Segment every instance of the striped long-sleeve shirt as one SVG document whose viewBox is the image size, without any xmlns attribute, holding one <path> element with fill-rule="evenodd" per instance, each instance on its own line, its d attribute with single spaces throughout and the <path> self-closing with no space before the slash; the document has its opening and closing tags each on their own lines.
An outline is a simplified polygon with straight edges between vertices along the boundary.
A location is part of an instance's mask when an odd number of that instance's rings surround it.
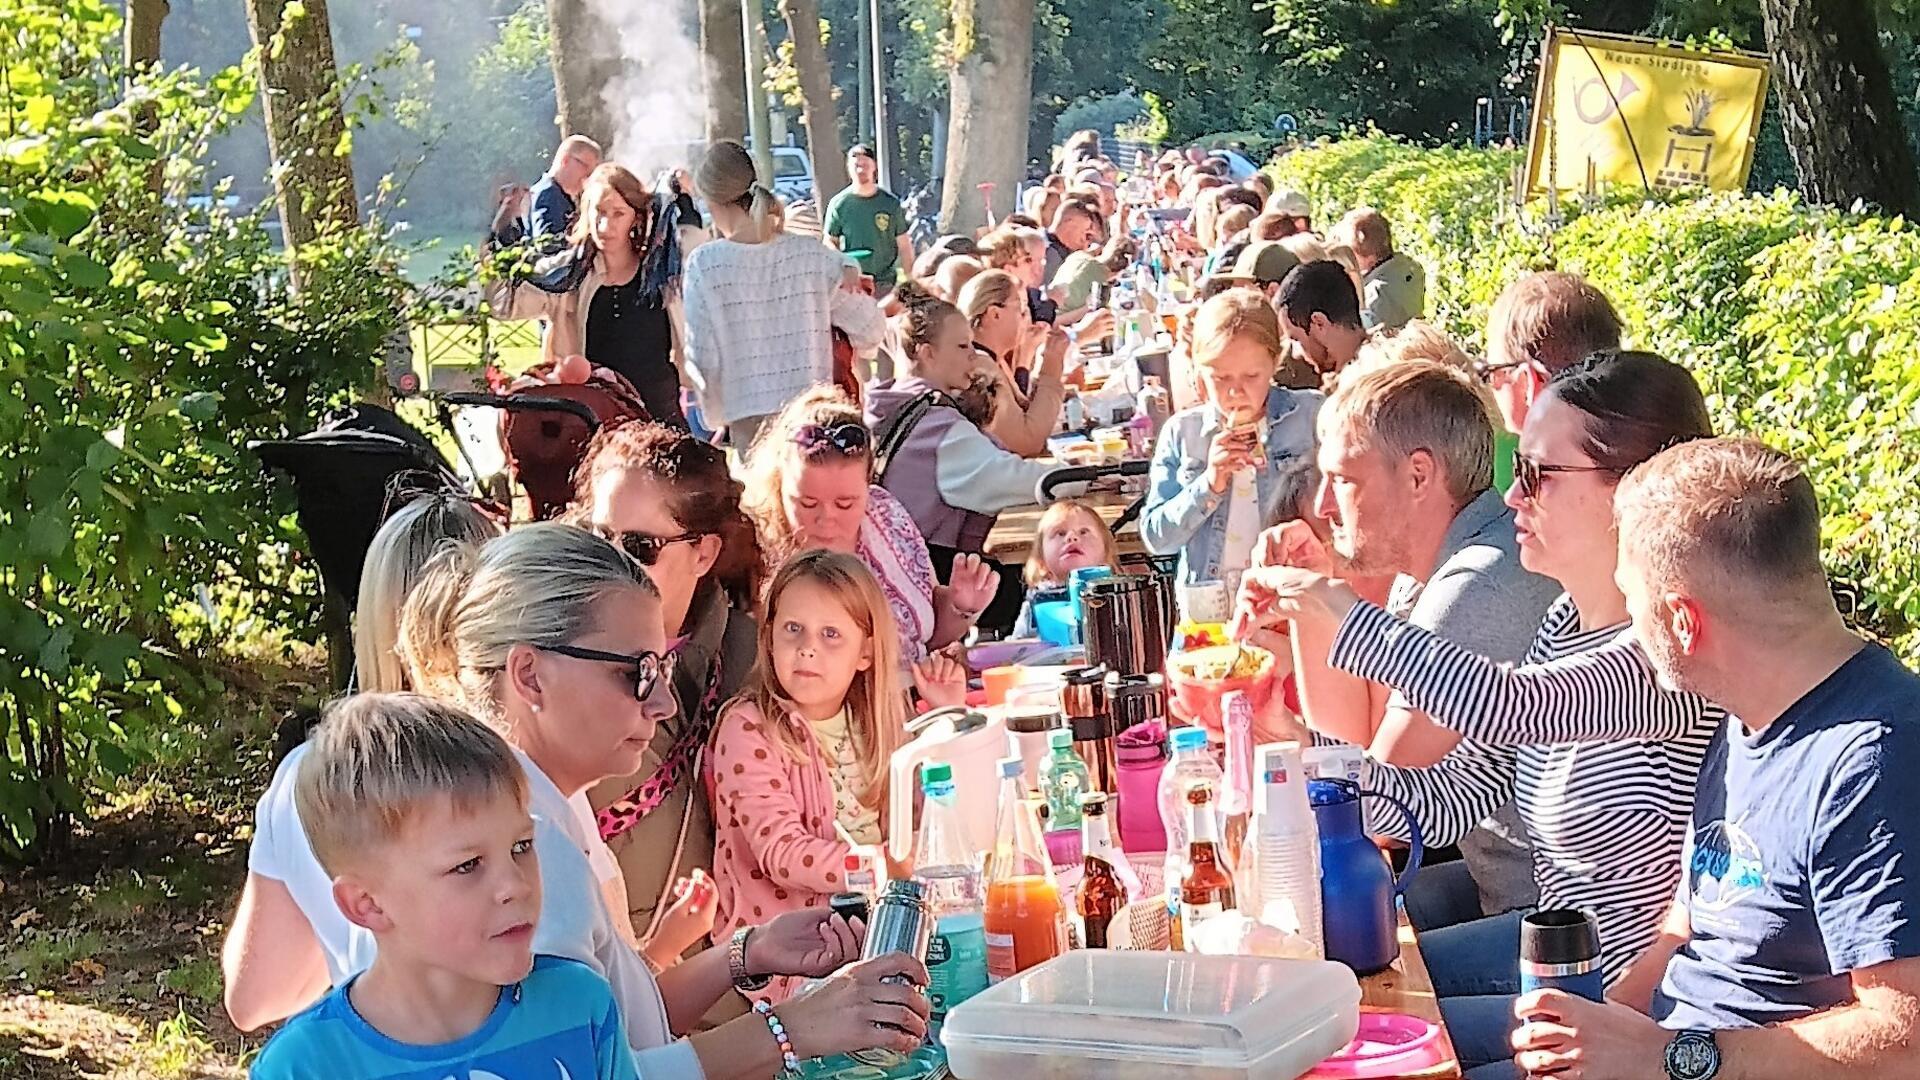
<svg viewBox="0 0 1920 1080">
<path fill-rule="evenodd" d="M 1622 625 L 1583 631 L 1572 599 L 1563 595 L 1550 610 L 1524 663 L 1518 667 L 1493 662 L 1363 602 L 1343 622 L 1330 653 L 1332 666 L 1395 687 L 1436 722 L 1463 734 L 1462 748 L 1477 744 L 1512 756 L 1512 793 L 1531 842 L 1541 907 L 1590 910 L 1600 926 L 1603 972 L 1610 983 L 1653 942 L 1676 889 L 1700 766 L 1725 711 L 1699 697 L 1662 689 L 1647 658 Z M 1395 770 L 1404 777 L 1423 770 Z"/>
</svg>

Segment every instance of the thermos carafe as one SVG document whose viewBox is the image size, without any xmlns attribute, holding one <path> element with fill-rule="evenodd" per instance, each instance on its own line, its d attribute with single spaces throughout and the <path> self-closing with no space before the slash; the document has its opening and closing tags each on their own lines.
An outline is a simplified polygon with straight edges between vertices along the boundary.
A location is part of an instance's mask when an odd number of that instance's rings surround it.
<svg viewBox="0 0 1920 1080">
<path fill-rule="evenodd" d="M 1320 847 L 1323 933 L 1326 958 L 1344 963 L 1362 977 L 1386 969 L 1399 955 L 1396 899 L 1411 882 L 1421 863 L 1422 843 L 1418 823 L 1403 803 L 1376 792 L 1366 792 L 1348 780 L 1318 779 L 1309 781 L 1309 798 L 1313 809 Z M 1364 797 L 1385 799 L 1405 815 L 1410 827 L 1411 848 L 1406 870 L 1396 879 L 1382 852 L 1366 834 L 1360 800 Z"/>
<path fill-rule="evenodd" d="M 1087 582 L 1082 591 L 1082 629 L 1089 665 L 1104 665 L 1108 672 L 1121 675 L 1140 675 L 1163 671 L 1171 639 L 1172 597 L 1167 579 L 1153 574 L 1122 574 Z"/>
</svg>

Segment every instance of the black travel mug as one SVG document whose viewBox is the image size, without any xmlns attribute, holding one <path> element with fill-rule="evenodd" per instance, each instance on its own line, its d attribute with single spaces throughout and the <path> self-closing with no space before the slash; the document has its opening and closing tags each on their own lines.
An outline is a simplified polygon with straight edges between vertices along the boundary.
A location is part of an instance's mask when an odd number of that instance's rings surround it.
<svg viewBox="0 0 1920 1080">
<path fill-rule="evenodd" d="M 1522 920 L 1519 943 L 1519 970 L 1522 993 L 1545 988 L 1556 989 L 1597 1002 L 1602 1002 L 1604 991 L 1597 924 L 1590 914 L 1582 910 L 1549 910 L 1528 913 Z"/>
</svg>

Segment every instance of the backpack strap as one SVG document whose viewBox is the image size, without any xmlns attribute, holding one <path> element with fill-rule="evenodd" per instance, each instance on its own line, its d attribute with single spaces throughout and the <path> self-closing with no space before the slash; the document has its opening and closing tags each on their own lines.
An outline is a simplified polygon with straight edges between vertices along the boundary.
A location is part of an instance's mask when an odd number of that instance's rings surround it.
<svg viewBox="0 0 1920 1080">
<path fill-rule="evenodd" d="M 884 486 L 884 479 L 895 454 L 904 444 L 925 414 L 933 408 L 942 405 L 959 409 L 958 401 L 944 391 L 933 389 L 924 392 L 912 400 L 895 415 L 878 434 L 874 453 L 873 482 Z"/>
</svg>

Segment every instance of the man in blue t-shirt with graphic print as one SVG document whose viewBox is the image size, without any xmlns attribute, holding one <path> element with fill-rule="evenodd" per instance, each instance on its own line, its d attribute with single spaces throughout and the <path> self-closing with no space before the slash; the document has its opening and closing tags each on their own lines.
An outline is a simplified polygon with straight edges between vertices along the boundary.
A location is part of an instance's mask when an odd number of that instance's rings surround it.
<svg viewBox="0 0 1920 1080">
<path fill-rule="evenodd" d="M 1863 642 L 1841 621 L 1820 562 L 1820 516 L 1811 485 L 1795 462 L 1755 441 L 1723 439 L 1688 443 L 1660 454 L 1621 482 L 1615 500 L 1620 553 L 1617 575 L 1638 635 L 1664 682 L 1726 705 L 1730 716 L 1701 769 L 1681 891 L 1661 938 L 1613 988 L 1609 1004 L 1597 1005 L 1550 990 L 1520 998 L 1515 1063 L 1526 1074 L 1707 1080 L 1912 1076 L 1920 1067 L 1913 1045 L 1920 1032 L 1920 877 L 1905 852 L 1920 832 L 1920 680 L 1880 646 Z"/>
</svg>

